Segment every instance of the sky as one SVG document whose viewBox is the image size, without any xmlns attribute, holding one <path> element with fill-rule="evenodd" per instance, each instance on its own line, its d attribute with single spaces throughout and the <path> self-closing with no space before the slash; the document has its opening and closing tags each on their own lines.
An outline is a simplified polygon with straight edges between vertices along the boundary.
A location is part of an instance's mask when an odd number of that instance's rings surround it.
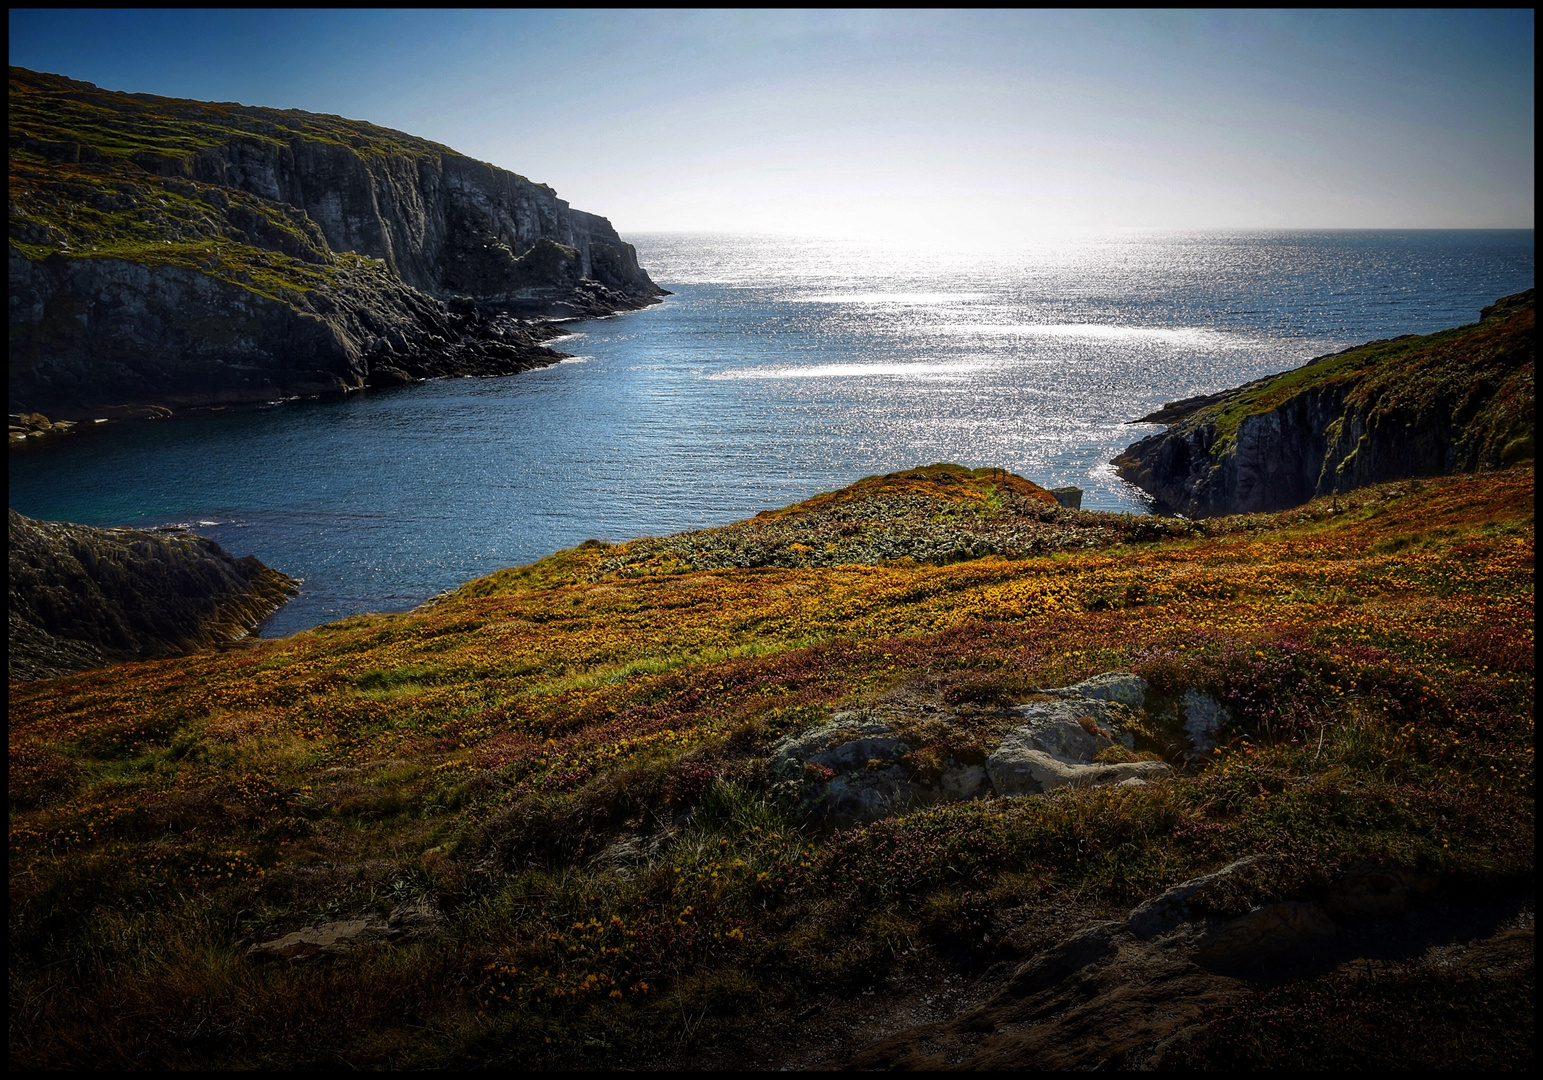
<svg viewBox="0 0 1543 1080">
<path fill-rule="evenodd" d="M 1006 237 L 1075 228 L 1532 228 L 1534 224 L 1534 15 L 1531 10 L 1326 12 L 782 11 L 9 11 L 10 63 L 121 90 L 337 114 L 400 129 L 551 185 L 575 207 L 608 216 L 622 232 L 678 231 L 881 237 Z"/>
</svg>

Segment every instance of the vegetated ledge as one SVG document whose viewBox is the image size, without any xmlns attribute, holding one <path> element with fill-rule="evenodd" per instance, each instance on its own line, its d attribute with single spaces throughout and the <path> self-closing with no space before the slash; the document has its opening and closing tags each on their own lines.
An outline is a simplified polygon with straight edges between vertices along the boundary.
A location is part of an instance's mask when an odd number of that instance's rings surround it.
<svg viewBox="0 0 1543 1080">
<path fill-rule="evenodd" d="M 9 392 L 12 411 L 65 419 L 86 419 L 263 402 L 455 375 L 507 375 L 565 357 L 543 343 L 563 333 L 543 319 L 602 316 L 647 305 L 664 296 L 605 218 L 573 210 L 549 188 L 416 137 L 340 117 L 104 91 L 90 84 L 11 67 L 9 98 Z"/>
<path fill-rule="evenodd" d="M 1136 443 L 1114 460 L 1119 475 L 1157 497 L 1158 509 L 1192 517 L 1277 510 L 1381 481 L 1503 467 L 1533 458 L 1534 289 L 1502 298 L 1483 311 L 1480 322 L 1434 334 L 1377 341 L 1311 360 L 1302 367 L 1223 392 L 1172 403 L 1136 422 L 1171 424 L 1168 430 Z"/>
<path fill-rule="evenodd" d="M 82 671 L 126 660 L 172 657 L 218 646 L 247 634 L 294 595 L 299 583 L 250 556 L 233 559 L 217 543 L 201 537 L 32 520 L 9 510 L 9 677 L 12 681 L 44 678 Z"/>
</svg>

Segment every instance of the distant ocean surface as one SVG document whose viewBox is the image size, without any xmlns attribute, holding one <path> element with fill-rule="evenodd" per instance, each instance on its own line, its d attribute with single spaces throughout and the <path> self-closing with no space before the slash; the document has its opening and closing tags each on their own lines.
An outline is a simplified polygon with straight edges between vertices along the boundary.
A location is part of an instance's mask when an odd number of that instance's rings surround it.
<svg viewBox="0 0 1543 1080">
<path fill-rule="evenodd" d="M 261 631 L 276 637 L 356 612 L 403 610 L 471 578 L 595 537 L 617 541 L 734 521 L 881 472 L 941 461 L 1004 467 L 1047 486 L 1079 485 L 1087 508 L 1145 513 L 1147 501 L 1106 463 L 1128 444 L 1158 428 L 1126 423 L 1173 399 L 1223 389 L 1362 341 L 1474 322 L 1483 304 L 1534 285 L 1534 233 L 1530 231 L 1127 233 L 1041 243 L 1010 254 L 938 254 L 876 244 L 719 236 L 633 235 L 643 266 L 674 295 L 656 308 L 574 326 L 575 335 L 553 343 L 576 358 L 546 369 L 498 379 L 459 379 L 242 413 L 124 425 L 10 453 L 10 506 L 29 516 L 98 525 L 185 526 L 304 580 L 302 593 Z"/>
</svg>

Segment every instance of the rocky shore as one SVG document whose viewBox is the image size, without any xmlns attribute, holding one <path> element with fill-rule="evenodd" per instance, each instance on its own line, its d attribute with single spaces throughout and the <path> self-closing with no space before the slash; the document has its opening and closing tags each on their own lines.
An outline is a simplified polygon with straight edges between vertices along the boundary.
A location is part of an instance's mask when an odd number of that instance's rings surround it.
<svg viewBox="0 0 1543 1080">
<path fill-rule="evenodd" d="M 1157 497 L 1158 509 L 1195 517 L 1276 510 L 1383 481 L 1505 467 L 1533 457 L 1534 291 L 1530 289 L 1485 308 L 1478 323 L 1434 334 L 1373 342 L 1309 361 L 1305 366 L 1223 392 L 1171 403 L 1136 422 L 1169 424 L 1168 430 L 1133 444 L 1114 461 L 1118 474 Z"/>
<path fill-rule="evenodd" d="M 10 510 L 9 515 L 9 678 L 13 681 L 52 677 L 129 660 L 177 656 L 221 645 L 246 635 L 293 596 L 299 583 L 250 556 L 234 559 L 215 542 L 196 536 L 35 521 Z"/>
<path fill-rule="evenodd" d="M 85 83 L 13 67 L 10 71 L 9 392 L 12 413 L 45 413 L 53 422 L 264 402 L 456 375 L 506 375 L 564 358 L 545 343 L 563 333 L 548 320 L 601 316 L 646 306 L 664 296 L 605 218 L 574 210 L 549 187 L 409 135 L 341 117 L 109 92 Z"/>
</svg>

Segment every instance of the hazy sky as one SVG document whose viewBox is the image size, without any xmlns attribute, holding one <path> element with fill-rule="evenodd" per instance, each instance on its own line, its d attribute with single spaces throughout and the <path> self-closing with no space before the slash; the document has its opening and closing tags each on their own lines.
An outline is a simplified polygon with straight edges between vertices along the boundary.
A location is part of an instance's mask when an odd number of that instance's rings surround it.
<svg viewBox="0 0 1543 1080">
<path fill-rule="evenodd" d="M 10 11 L 10 62 L 122 90 L 335 113 L 405 130 L 550 184 L 576 207 L 609 216 L 619 229 L 982 237 L 1061 227 L 1534 227 L 1534 16 L 1532 11 L 1378 12 L 656 12 Z"/>
</svg>

